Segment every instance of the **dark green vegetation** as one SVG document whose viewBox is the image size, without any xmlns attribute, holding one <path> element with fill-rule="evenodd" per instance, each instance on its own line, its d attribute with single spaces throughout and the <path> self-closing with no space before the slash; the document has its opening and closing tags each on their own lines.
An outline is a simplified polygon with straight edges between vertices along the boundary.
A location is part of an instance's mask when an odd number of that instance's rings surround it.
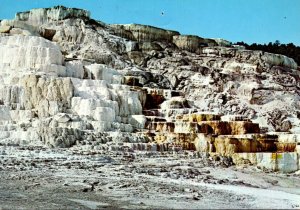
<svg viewBox="0 0 300 210">
<path fill-rule="evenodd" d="M 246 47 L 246 49 L 253 50 L 261 50 L 263 51 L 272 53 L 285 55 L 294 59 L 297 64 L 300 65 L 300 46 L 296 46 L 292 43 L 286 44 L 281 44 L 280 41 L 276 40 L 274 43 L 270 42 L 267 44 L 260 44 L 254 43 L 250 45 L 246 43 L 242 42 L 238 42 L 234 44 L 241 45 L 242 45 Z"/>
</svg>

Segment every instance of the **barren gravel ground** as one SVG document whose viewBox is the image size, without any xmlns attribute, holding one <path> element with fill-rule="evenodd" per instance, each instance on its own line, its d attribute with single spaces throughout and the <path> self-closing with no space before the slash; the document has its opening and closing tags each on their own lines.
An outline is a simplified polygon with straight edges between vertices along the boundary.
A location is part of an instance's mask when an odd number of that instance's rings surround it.
<svg viewBox="0 0 300 210">
<path fill-rule="evenodd" d="M 48 149 L 40 147 L 8 147 L 0 146 L 0 209 L 119 209 L 184 209 L 219 208 L 300 208 L 300 177 L 299 173 L 290 174 L 270 173 L 248 165 L 244 167 L 231 166 L 230 160 L 225 159 L 217 159 L 196 153 L 159 154 L 142 152 L 138 153 L 115 152 L 103 151 L 98 152 L 73 148 L 69 149 Z"/>
</svg>

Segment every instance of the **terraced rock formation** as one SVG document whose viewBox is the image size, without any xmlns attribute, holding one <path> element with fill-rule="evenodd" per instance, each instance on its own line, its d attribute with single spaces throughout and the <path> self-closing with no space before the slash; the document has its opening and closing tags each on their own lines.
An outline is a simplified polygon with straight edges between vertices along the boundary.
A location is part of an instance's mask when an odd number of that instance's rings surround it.
<svg viewBox="0 0 300 210">
<path fill-rule="evenodd" d="M 248 161 L 261 167 L 288 172 L 299 170 L 300 145 L 299 96 L 299 68 L 294 60 L 285 56 L 258 51 L 249 51 L 221 39 L 211 39 L 188 35 L 182 35 L 178 32 L 137 24 L 111 25 L 91 19 L 88 11 L 57 6 L 52 8 L 39 9 L 18 13 L 14 20 L 2 20 L 0 28 L 0 111 L 1 129 L 0 144 L 5 145 L 47 145 L 53 147 L 69 147 L 87 144 L 94 150 L 107 149 L 112 150 L 127 149 L 136 150 L 165 151 L 196 150 L 213 155 L 230 156 L 236 164 Z M 97 146 L 91 142 L 98 142 Z"/>
</svg>

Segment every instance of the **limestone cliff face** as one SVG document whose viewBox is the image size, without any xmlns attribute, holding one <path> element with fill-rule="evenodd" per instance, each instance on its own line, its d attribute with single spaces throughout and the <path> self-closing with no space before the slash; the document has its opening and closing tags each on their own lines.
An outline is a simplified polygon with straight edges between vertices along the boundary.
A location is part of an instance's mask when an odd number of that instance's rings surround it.
<svg viewBox="0 0 300 210">
<path fill-rule="evenodd" d="M 199 53 L 200 49 L 201 51 L 201 46 L 215 46 L 218 44 L 212 40 L 204 39 L 200 37 L 196 36 L 186 35 L 175 35 L 177 36 L 173 36 L 173 41 L 176 46 L 180 49 L 182 50 L 186 50 L 190 52 L 195 52 Z"/>
<path fill-rule="evenodd" d="M 20 21 L 25 21 L 30 23 L 34 25 L 42 24 L 47 22 L 63 20 L 69 18 L 89 18 L 90 16 L 90 12 L 85 10 L 72 8 L 67 8 L 63 6 L 54 6 L 56 7 L 43 9 L 44 8 L 37 9 L 33 9 L 27 12 L 20 12 L 16 14 L 15 20 Z"/>
<path fill-rule="evenodd" d="M 0 109 L 2 125 L 1 143 L 39 141 L 52 146 L 71 146 L 84 138 L 92 139 L 118 131 L 127 141 L 182 143 L 186 149 L 196 149 L 201 145 L 209 145 L 221 153 L 228 153 L 240 151 L 255 151 L 261 148 L 260 144 L 246 146 L 240 142 L 254 137 L 232 138 L 227 136 L 271 131 L 300 132 L 299 69 L 294 60 L 285 56 L 258 51 L 249 51 L 232 45 L 227 40 L 202 38 L 197 36 L 182 35 L 178 32 L 138 24 L 110 25 L 91 19 L 88 11 L 59 6 L 46 9 L 35 9 L 17 14 L 15 20 L 2 20 L 0 26 Z M 212 113 L 220 113 L 226 115 L 243 116 L 228 120 Z M 200 137 L 205 134 L 222 136 L 217 138 Z M 130 137 L 126 136 L 125 132 L 131 132 Z"/>
<path fill-rule="evenodd" d="M 116 65 L 112 59 L 104 57 L 102 53 L 95 59 L 103 59 L 103 64 L 99 64 L 92 58 L 87 56 L 98 56 L 92 53 L 93 49 L 89 48 L 88 53 L 84 48 L 81 56 L 72 53 L 85 47 L 94 46 L 95 51 L 99 49 L 97 44 L 101 40 L 103 47 L 103 53 L 110 56 L 112 51 L 105 41 L 86 25 L 83 20 L 89 20 L 87 11 L 58 7 L 48 9 L 37 9 L 29 12 L 17 14 L 16 19 L 11 21 L 3 20 L 1 24 L 10 26 L 0 34 L 0 62 L 1 70 L 0 74 L 1 82 L 0 91 L 2 131 L 1 143 L 36 143 L 41 142 L 50 146 L 68 147 L 85 138 L 95 138 L 100 133 L 109 131 L 130 132 L 141 126 L 138 121 L 134 120 L 137 116 L 142 114 L 143 92 L 131 91 L 130 86 L 124 85 L 125 78 L 121 73 L 105 64 Z M 62 21 L 64 26 L 56 25 L 57 21 Z M 89 41 L 93 42 L 88 45 L 84 44 Z"/>
<path fill-rule="evenodd" d="M 30 36 L 23 36 L 18 35 L 14 36 L 10 36 L 0 37 L 0 59 L 1 65 L 5 65 L 12 69 L 29 68 L 42 69 L 42 68 L 50 70 L 52 67 L 54 71 L 60 68 L 64 61 L 62 54 L 58 46 L 57 46 L 51 42 L 44 39 L 40 37 Z"/>
<path fill-rule="evenodd" d="M 169 80 L 173 89 L 179 90 L 185 92 L 187 100 L 196 107 L 204 111 L 214 111 L 226 114 L 237 114 L 244 115 L 266 127 L 271 131 L 287 131 L 291 130 L 297 132 L 299 121 L 297 115 L 299 108 L 299 95 L 298 86 L 299 71 L 296 63 L 292 59 L 282 55 L 276 55 L 264 52 L 243 50 L 230 47 L 203 47 L 199 55 L 188 52 L 173 51 L 171 55 L 166 54 L 160 57 L 154 56 L 148 59 L 146 68 L 155 73 L 162 72 Z"/>
<path fill-rule="evenodd" d="M 175 31 L 167 30 L 162 29 L 151 26 L 142 25 L 138 24 L 126 24 L 124 25 L 111 25 L 111 27 L 116 28 L 120 33 L 121 31 L 120 35 L 124 34 L 126 31 L 132 34 L 132 36 L 135 40 L 139 42 L 150 41 L 157 41 L 161 42 L 163 41 L 172 42 L 173 38 L 173 36 L 178 35 L 179 35 L 179 32 Z"/>
</svg>

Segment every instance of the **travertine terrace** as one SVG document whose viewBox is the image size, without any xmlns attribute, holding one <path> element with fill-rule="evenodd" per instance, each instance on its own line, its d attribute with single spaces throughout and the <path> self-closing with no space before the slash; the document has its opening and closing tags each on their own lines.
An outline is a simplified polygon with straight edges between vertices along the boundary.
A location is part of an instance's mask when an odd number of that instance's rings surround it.
<svg viewBox="0 0 300 210">
<path fill-rule="evenodd" d="M 299 68 L 294 60 L 285 56 L 258 51 L 245 50 L 240 46 L 234 46 L 228 41 L 221 39 L 204 38 L 192 35 L 183 35 L 178 32 L 137 24 L 108 24 L 91 19 L 89 11 L 58 6 L 45 9 L 35 9 L 17 14 L 14 20 L 2 20 L 0 24 L 0 143 L 3 157 L 9 157 L 20 148 L 53 149 L 54 156 L 82 155 L 89 155 L 85 161 L 90 161 L 90 155 L 107 155 L 111 158 L 123 155 L 129 162 L 144 156 L 164 159 L 168 157 L 176 162 L 193 156 L 191 162 L 207 161 L 205 166 L 212 167 L 213 162 L 228 167 L 247 167 L 279 174 L 291 173 L 296 174 L 300 167 L 300 139 Z M 121 178 L 109 169 L 107 174 Z M 242 203 L 238 207 L 254 207 Z M 200 200 L 201 196 L 195 195 L 193 200 Z M 295 203 L 282 207 L 297 207 Z M 93 184 L 91 191 L 95 191 L 97 184 Z M 59 161 L 55 160 L 56 167 L 60 167 Z M 192 204 L 186 208 L 198 208 Z"/>
</svg>

